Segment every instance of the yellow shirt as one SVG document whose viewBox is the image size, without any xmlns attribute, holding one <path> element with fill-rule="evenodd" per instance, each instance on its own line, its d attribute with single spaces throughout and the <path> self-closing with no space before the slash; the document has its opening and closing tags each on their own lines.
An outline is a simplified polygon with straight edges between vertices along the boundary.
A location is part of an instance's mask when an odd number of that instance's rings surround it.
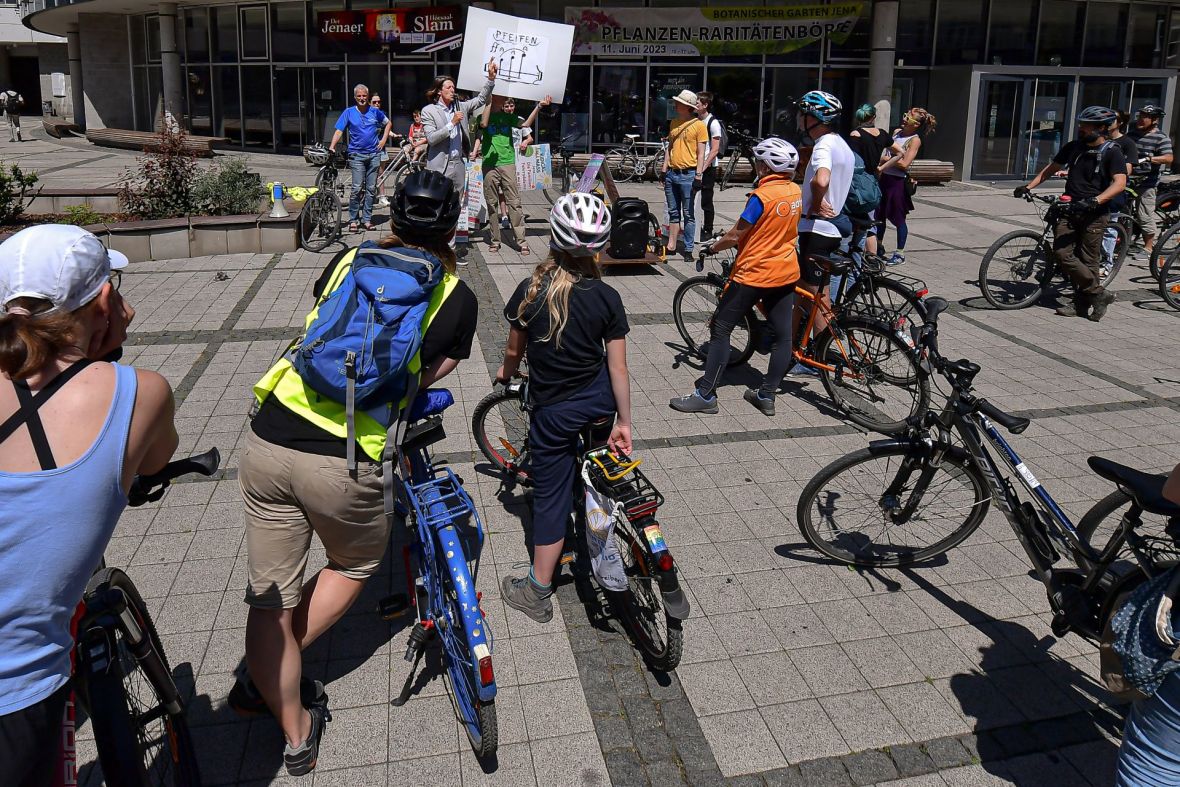
<svg viewBox="0 0 1180 787">
<path fill-rule="evenodd" d="M 669 137 L 671 141 L 669 156 L 670 168 L 675 169 L 683 169 L 696 168 L 698 164 L 698 143 L 708 143 L 708 134 L 705 124 L 695 117 L 685 120 L 677 119 L 671 120 Z M 679 131 L 683 125 L 683 131 Z"/>
</svg>

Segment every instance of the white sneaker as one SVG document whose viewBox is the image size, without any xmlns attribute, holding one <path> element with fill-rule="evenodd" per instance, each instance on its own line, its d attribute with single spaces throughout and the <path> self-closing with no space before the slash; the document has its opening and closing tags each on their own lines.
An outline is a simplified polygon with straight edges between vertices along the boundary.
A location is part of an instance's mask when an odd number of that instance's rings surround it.
<svg viewBox="0 0 1180 787">
<path fill-rule="evenodd" d="M 386 196 L 381 196 L 377 201 L 376 205 L 379 207 L 388 207 L 390 203 Z"/>
</svg>

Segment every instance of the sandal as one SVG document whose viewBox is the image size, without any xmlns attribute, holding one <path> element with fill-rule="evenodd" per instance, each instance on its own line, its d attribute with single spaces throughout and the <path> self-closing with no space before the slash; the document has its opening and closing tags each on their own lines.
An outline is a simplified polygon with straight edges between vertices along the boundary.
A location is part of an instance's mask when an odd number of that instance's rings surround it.
<svg viewBox="0 0 1180 787">
<path fill-rule="evenodd" d="M 373 231 L 377 229 L 376 225 L 370 222 L 364 225 L 365 231 Z"/>
<path fill-rule="evenodd" d="M 359 228 L 359 223 L 355 221 L 351 221 L 348 226 L 348 233 L 354 233 L 358 232 Z"/>
<path fill-rule="evenodd" d="M 501 249 L 501 244 L 498 242 L 490 242 L 488 248 L 488 252 L 499 252 Z"/>
<path fill-rule="evenodd" d="M 531 253 L 530 247 L 526 244 L 521 244 L 520 253 L 523 256 L 529 256 Z"/>
</svg>

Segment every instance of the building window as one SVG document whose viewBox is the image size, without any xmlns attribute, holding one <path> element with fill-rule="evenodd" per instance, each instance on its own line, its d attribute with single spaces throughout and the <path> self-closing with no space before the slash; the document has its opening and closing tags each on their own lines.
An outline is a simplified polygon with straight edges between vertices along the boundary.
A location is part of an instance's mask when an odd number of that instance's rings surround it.
<svg viewBox="0 0 1180 787">
<path fill-rule="evenodd" d="M 271 44 L 273 60 L 277 62 L 302 62 L 306 59 L 305 46 L 305 3 L 277 3 L 270 6 L 271 18 Z"/>
<path fill-rule="evenodd" d="M 157 63 L 161 62 L 160 28 L 160 20 L 158 15 L 150 15 L 145 17 L 146 37 L 146 52 L 147 62 L 152 63 Z"/>
<path fill-rule="evenodd" d="M 1089 3 L 1085 24 L 1086 30 L 1085 49 L 1082 63 L 1086 66 L 1102 66 L 1119 67 L 1123 65 L 1126 39 L 1128 15 L 1128 6 L 1108 3 Z"/>
<path fill-rule="evenodd" d="M 673 97 L 686 89 L 694 92 L 702 88 L 703 80 L 703 72 L 701 68 L 690 65 L 652 66 L 649 74 L 647 139 L 653 141 L 661 139 L 669 133 L 671 121 L 678 117 Z"/>
<path fill-rule="evenodd" d="M 833 40 L 828 39 L 828 55 L 827 60 L 852 61 L 868 61 L 871 44 L 872 14 L 872 3 L 863 3 L 861 15 L 855 24 L 850 34 L 842 45 Z"/>
<path fill-rule="evenodd" d="M 212 51 L 217 62 L 238 62 L 237 10 L 236 6 L 218 6 L 209 8 L 211 18 L 210 25 L 212 37 Z"/>
<path fill-rule="evenodd" d="M 938 6 L 938 24 L 935 56 L 937 65 L 956 64 L 972 64 L 979 63 L 983 55 L 985 25 L 986 21 L 986 4 L 973 0 L 941 0 Z"/>
<path fill-rule="evenodd" d="M 1083 36 L 1085 5 L 1071 0 L 1042 0 L 1039 32 L 1039 47 L 1037 65 L 1060 66 L 1078 66 L 1080 59 L 1080 43 Z"/>
<path fill-rule="evenodd" d="M 1125 65 L 1134 68 L 1161 68 L 1164 64 L 1164 47 L 1167 30 L 1167 7 L 1160 5 L 1135 4 L 1130 9 L 1130 42 Z"/>
<path fill-rule="evenodd" d="M 209 46 L 208 11 L 204 7 L 184 10 L 184 23 L 186 54 L 186 61 L 192 63 L 207 63 L 209 59 Z"/>
<path fill-rule="evenodd" d="M 753 131 L 757 128 L 761 114 L 762 100 L 761 94 L 763 69 L 737 66 L 725 67 L 709 66 L 706 76 L 706 88 L 714 94 L 712 112 L 730 127 L 738 127 Z"/>
<path fill-rule="evenodd" d="M 934 0 L 902 0 L 897 5 L 897 59 L 903 64 L 909 66 L 930 66 L 930 53 L 934 47 Z"/>
<path fill-rule="evenodd" d="M 241 56 L 243 60 L 265 60 L 269 58 L 269 52 L 267 30 L 267 6 L 240 7 Z"/>
<path fill-rule="evenodd" d="M 623 142 L 625 134 L 638 134 L 642 142 L 645 126 L 646 65 L 597 65 L 594 70 L 595 90 L 590 110 L 595 144 L 617 144 Z"/>
<path fill-rule="evenodd" d="M 334 11 L 343 11 L 345 6 L 343 0 L 314 0 L 306 5 L 308 17 L 307 55 L 310 62 L 334 61 L 342 62 L 346 59 L 343 49 L 333 41 L 320 36 L 318 17 L 320 13 Z"/>
<path fill-rule="evenodd" d="M 1035 40 L 1037 25 L 1038 3 L 1025 0 L 992 0 L 989 28 L 989 43 L 988 62 L 993 65 L 1023 65 L 1032 64 L 1035 60 Z"/>
</svg>

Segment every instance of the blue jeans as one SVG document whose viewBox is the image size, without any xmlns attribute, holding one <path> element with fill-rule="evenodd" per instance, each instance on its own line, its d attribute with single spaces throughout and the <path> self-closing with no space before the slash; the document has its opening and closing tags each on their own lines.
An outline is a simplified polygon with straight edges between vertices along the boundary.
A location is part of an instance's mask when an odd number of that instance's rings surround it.
<svg viewBox="0 0 1180 787">
<path fill-rule="evenodd" d="M 694 207 L 693 185 L 695 178 L 695 171 L 679 173 L 669 170 L 666 176 L 664 185 L 670 224 L 680 224 L 683 216 L 683 235 L 685 252 L 691 255 L 695 241 L 696 221 Z"/>
<path fill-rule="evenodd" d="M 371 222 L 375 188 L 378 175 L 381 154 L 379 151 L 370 154 L 350 153 L 349 164 L 352 177 L 352 188 L 349 201 L 349 222 L 354 222 L 358 220 L 358 209 L 360 214 L 360 220 L 366 224 Z M 362 183 L 365 189 L 364 205 L 359 205 Z"/>
<path fill-rule="evenodd" d="M 1119 787 L 1151 787 L 1180 784 L 1180 674 L 1174 673 L 1166 679 L 1157 693 L 1148 699 L 1135 703 L 1127 720 L 1118 759 L 1115 785 Z"/>
</svg>

